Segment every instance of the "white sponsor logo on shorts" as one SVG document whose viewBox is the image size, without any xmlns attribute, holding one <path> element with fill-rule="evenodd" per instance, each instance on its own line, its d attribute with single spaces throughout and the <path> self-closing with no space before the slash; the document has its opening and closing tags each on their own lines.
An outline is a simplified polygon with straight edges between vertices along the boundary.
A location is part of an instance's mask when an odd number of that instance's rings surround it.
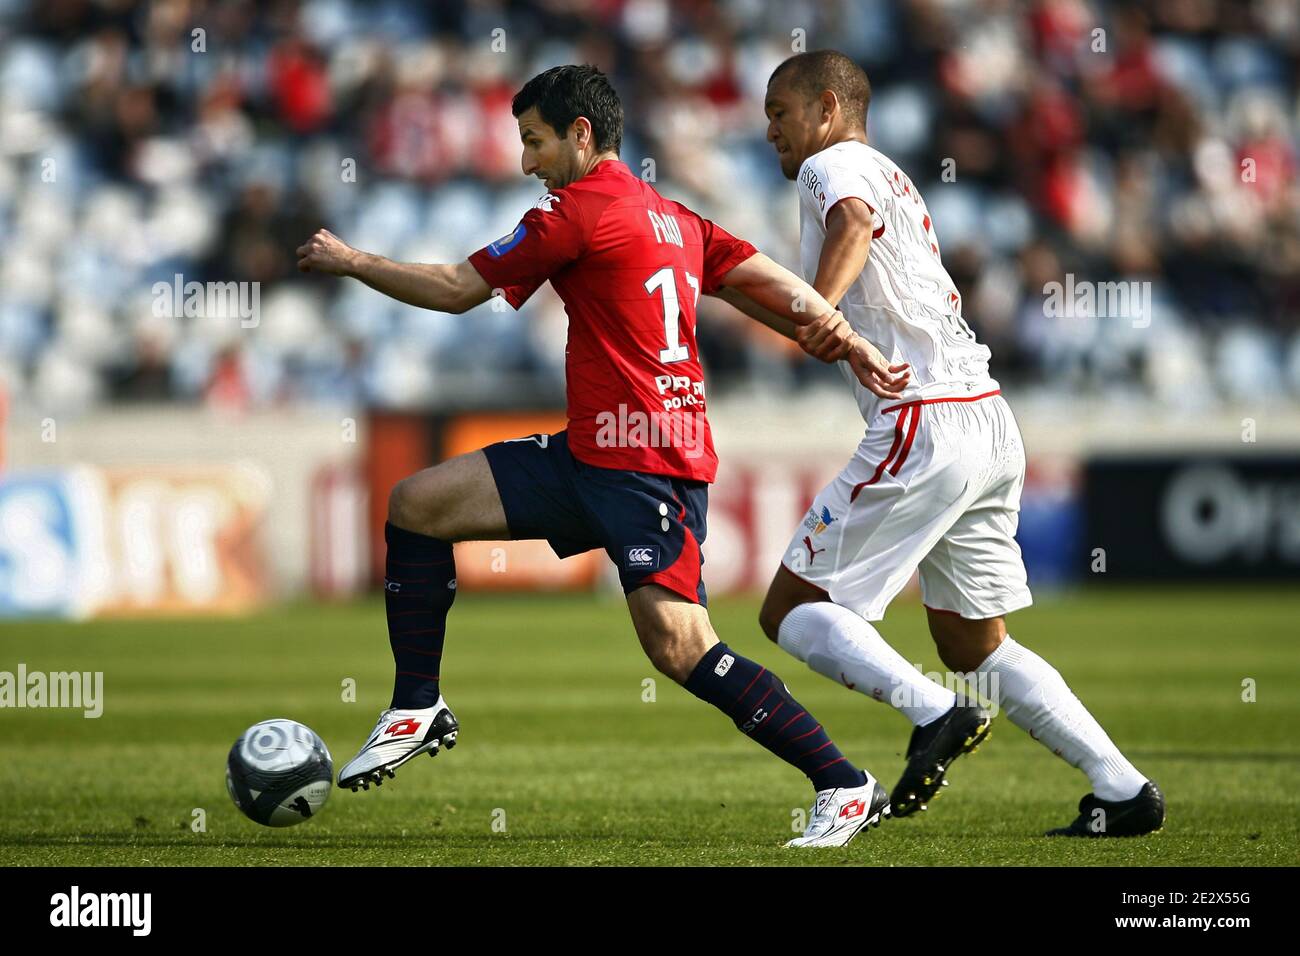
<svg viewBox="0 0 1300 956">
<path fill-rule="evenodd" d="M 658 548 L 654 546 L 635 546 L 626 548 L 625 557 L 625 563 L 628 568 L 655 568 L 658 563 Z"/>
</svg>

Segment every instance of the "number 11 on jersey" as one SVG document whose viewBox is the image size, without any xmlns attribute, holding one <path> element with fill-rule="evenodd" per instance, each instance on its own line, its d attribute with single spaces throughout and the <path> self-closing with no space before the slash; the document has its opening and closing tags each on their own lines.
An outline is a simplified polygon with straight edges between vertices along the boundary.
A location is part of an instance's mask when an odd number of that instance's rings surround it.
<svg viewBox="0 0 1300 956">
<path fill-rule="evenodd" d="M 662 298 L 666 343 L 666 347 L 660 351 L 659 358 L 662 363 L 667 364 L 688 360 L 690 356 L 687 346 L 680 343 L 679 327 L 680 312 L 673 267 L 664 267 L 653 274 L 643 285 L 652 297 L 657 289 L 662 292 Z M 693 305 L 697 305 L 700 292 L 700 280 L 689 273 L 685 273 L 686 281 L 694 291 L 694 300 Z"/>
</svg>

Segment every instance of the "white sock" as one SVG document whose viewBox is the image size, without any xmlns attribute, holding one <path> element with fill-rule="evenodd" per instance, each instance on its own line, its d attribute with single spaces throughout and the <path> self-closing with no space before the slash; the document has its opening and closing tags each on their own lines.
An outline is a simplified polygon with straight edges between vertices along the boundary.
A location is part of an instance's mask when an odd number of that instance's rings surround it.
<svg viewBox="0 0 1300 956">
<path fill-rule="evenodd" d="M 954 692 L 928 679 L 888 644 L 871 624 L 850 609 L 828 602 L 800 604 L 786 615 L 779 629 L 778 642 L 781 647 L 815 671 L 869 697 L 889 704 L 904 714 L 918 727 L 927 724 L 950 710 L 957 703 Z"/>
<path fill-rule="evenodd" d="M 1008 635 L 999 646 L 977 669 L 977 673 L 995 675 L 997 683 L 988 690 L 1010 721 L 1073 766 L 1082 770 L 1088 777 L 1098 798 L 1110 801 L 1125 800 L 1135 797 L 1147 780 L 1123 755 L 1054 668 L 1034 652 L 1018 644 Z"/>
</svg>

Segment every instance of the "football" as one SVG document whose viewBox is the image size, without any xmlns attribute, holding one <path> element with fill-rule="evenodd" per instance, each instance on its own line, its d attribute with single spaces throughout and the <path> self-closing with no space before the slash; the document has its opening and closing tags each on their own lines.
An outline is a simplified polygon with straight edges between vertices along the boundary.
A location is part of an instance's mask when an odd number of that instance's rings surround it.
<svg viewBox="0 0 1300 956">
<path fill-rule="evenodd" d="M 236 741 L 230 751 L 227 764 L 227 788 L 234 803 L 250 820 L 268 827 L 291 827 L 319 813 L 327 802 L 333 781 L 332 758 L 323 740 L 311 729 L 293 720 L 277 718 L 260 722 L 247 729 Z"/>
</svg>

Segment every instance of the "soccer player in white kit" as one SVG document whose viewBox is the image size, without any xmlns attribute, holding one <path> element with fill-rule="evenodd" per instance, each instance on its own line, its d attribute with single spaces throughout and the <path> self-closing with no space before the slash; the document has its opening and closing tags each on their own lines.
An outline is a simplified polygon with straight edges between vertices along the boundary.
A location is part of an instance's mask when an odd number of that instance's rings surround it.
<svg viewBox="0 0 1300 956">
<path fill-rule="evenodd" d="M 981 690 L 990 688 L 1009 720 L 1088 776 L 1094 790 L 1080 801 L 1078 818 L 1048 835 L 1132 836 L 1162 827 L 1165 803 L 1159 789 L 1127 760 L 1050 664 L 1006 634 L 1004 616 L 1032 603 L 1016 533 L 1026 461 L 1019 428 L 988 367 L 990 355 L 962 318 L 960 296 L 942 264 L 934 226 L 916 186 L 891 160 L 867 144 L 865 121 L 870 92 L 866 75 L 851 59 L 832 50 L 794 55 L 773 72 L 767 91 L 768 134 L 786 178 L 794 180 L 800 196 L 801 265 L 805 277 L 896 370 L 907 366 L 910 378 L 898 402 L 880 399 L 847 374 L 868 428 L 844 470 L 820 492 L 792 538 L 759 616 L 766 635 L 817 672 L 901 711 L 914 725 L 905 771 L 891 796 L 894 816 L 910 816 L 937 794 L 953 759 L 976 748 L 989 731 L 989 712 L 925 677 L 884 641 L 873 625 L 918 568 L 922 598 L 940 658 L 950 670 L 973 677 Z M 843 331 L 794 326 L 735 294 L 725 293 L 727 301 L 793 339 L 814 341 L 832 359 L 846 348 Z"/>
</svg>

